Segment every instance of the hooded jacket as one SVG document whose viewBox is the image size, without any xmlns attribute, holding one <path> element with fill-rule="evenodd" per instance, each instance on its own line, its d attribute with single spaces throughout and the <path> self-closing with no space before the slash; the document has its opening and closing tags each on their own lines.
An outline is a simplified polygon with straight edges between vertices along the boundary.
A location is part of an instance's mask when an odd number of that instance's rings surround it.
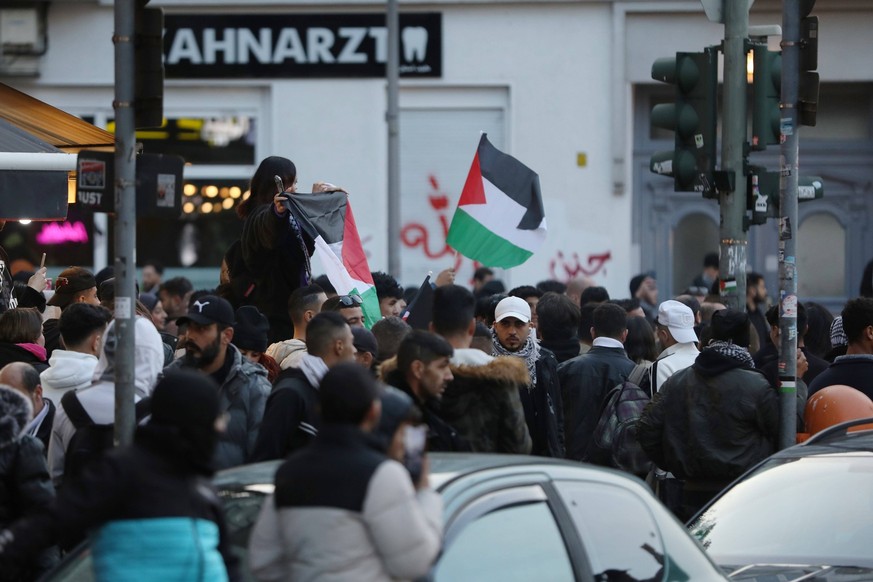
<svg viewBox="0 0 873 582">
<path fill-rule="evenodd" d="M 100 357 L 94 371 L 91 385 L 76 392 L 78 399 L 93 422 L 102 425 L 113 424 L 115 419 L 115 360 L 118 340 L 116 332 L 115 321 L 109 324 L 105 333 Z M 152 323 L 141 317 L 137 317 L 135 325 L 135 353 L 134 358 L 135 402 L 151 394 L 163 367 L 163 349 L 160 336 Z M 76 430 L 72 422 L 68 417 L 63 405 L 58 404 L 54 420 L 48 454 L 49 466 L 53 480 L 58 486 L 63 476 L 65 452 Z"/>
<path fill-rule="evenodd" d="M 43 390 L 43 395 L 59 403 L 62 397 L 67 391 L 86 388 L 92 383 L 95 369 L 98 363 L 98 358 L 94 355 L 59 349 L 54 351 L 49 359 L 49 368 L 40 373 L 40 379 Z"/>
<path fill-rule="evenodd" d="M 383 362 L 380 368 L 380 378 L 386 383 L 399 389 L 408 394 L 421 409 L 423 420 L 428 425 L 427 446 L 428 451 L 459 452 L 469 452 L 471 448 L 470 444 L 463 438 L 457 429 L 449 424 L 442 416 L 440 400 L 432 399 L 425 402 L 420 402 L 397 367 L 397 360 L 396 356 Z"/>
<path fill-rule="evenodd" d="M 267 398 L 270 392 L 270 384 L 267 378 L 267 371 L 261 366 L 250 362 L 242 357 L 237 347 L 230 343 L 226 357 L 232 358 L 230 369 L 223 384 L 219 387 L 220 410 L 229 415 L 226 429 L 219 438 L 214 457 L 214 469 L 219 470 L 244 464 L 254 451 L 263 417 Z M 184 367 L 184 359 L 178 359 L 168 366 L 167 370 Z"/>
<path fill-rule="evenodd" d="M 452 360 L 451 370 L 454 378 L 447 386 L 440 405 L 441 416 L 448 423 L 469 443 L 474 452 L 518 454 L 528 454 L 531 449 L 531 442 L 519 393 L 530 382 L 527 368 L 520 359 L 506 356 L 494 358 L 478 350 L 457 349 Z M 466 357 L 466 352 L 478 352 L 487 357 L 486 364 L 477 364 L 472 358 Z"/>
<path fill-rule="evenodd" d="M 32 406 L 29 400 L 16 390 L 0 387 L 0 529 L 5 528 L 17 520 L 37 513 L 47 508 L 54 499 L 54 492 L 46 465 L 42 443 L 34 437 L 22 435 L 32 415 Z M 39 562 L 30 561 L 13 567 L 0 567 L 0 581 L 34 579 L 42 568 Z"/>
<path fill-rule="evenodd" d="M 218 582 L 236 578 L 236 559 L 232 554 L 220 500 L 205 475 L 190 463 L 187 444 L 174 428 L 149 424 L 137 428 L 133 446 L 112 449 L 79 478 L 60 489 L 58 501 L 49 512 L 18 523 L 12 528 L 13 541 L 2 550 L 4 559 L 30 554 L 38 548 L 57 541 L 67 548 L 89 530 L 92 534 L 91 547 L 95 579 L 101 582 L 121 580 L 201 581 Z"/>
<path fill-rule="evenodd" d="M 710 349 L 704 349 L 692 366 L 676 373 L 667 380 L 644 411 L 637 425 L 637 438 L 643 450 L 656 465 L 681 479 L 717 483 L 728 483 L 756 463 L 774 452 L 779 430 L 779 406 L 777 393 L 758 370 L 744 367 L 740 361 Z"/>
<path fill-rule="evenodd" d="M 298 367 L 302 359 L 308 352 L 305 341 L 294 338 L 275 343 L 268 347 L 266 354 L 274 358 L 282 370 Z"/>
</svg>

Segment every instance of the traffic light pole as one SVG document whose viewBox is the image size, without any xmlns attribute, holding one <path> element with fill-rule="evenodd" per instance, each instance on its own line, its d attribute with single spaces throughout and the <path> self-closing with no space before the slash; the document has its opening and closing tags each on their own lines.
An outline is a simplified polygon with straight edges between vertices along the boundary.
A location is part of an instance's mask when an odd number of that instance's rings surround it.
<svg viewBox="0 0 873 582">
<path fill-rule="evenodd" d="M 783 449 L 796 443 L 796 354 L 798 341 L 797 318 L 798 301 L 797 294 L 796 242 L 798 207 L 798 119 L 801 25 L 801 0 L 784 0 L 783 5 L 783 23 L 781 97 L 781 156 L 779 242 L 780 312 L 779 319 L 781 344 L 778 367 L 779 372 L 780 418 L 779 448 Z"/>
<path fill-rule="evenodd" d="M 724 62 L 723 87 L 723 118 L 721 171 L 723 175 L 732 175 L 734 179 L 718 184 L 721 217 L 720 236 L 720 286 L 722 302 L 730 309 L 741 310 L 745 308 L 746 285 L 747 237 L 744 222 L 746 207 L 746 180 L 744 174 L 744 150 L 746 138 L 747 115 L 746 40 L 748 33 L 749 7 L 746 2 L 723 0 L 725 36 L 723 44 Z"/>
<path fill-rule="evenodd" d="M 115 261 L 114 265 L 115 287 L 115 332 L 117 340 L 115 358 L 115 413 L 114 436 L 116 444 L 123 445 L 132 443 L 135 426 L 134 384 L 135 324 L 134 246 L 136 223 L 135 200 L 135 155 L 134 66 L 135 0 L 116 0 L 114 16 L 115 33 L 113 37 L 115 64 L 115 97 L 113 105 L 116 119 L 115 146 Z"/>
</svg>

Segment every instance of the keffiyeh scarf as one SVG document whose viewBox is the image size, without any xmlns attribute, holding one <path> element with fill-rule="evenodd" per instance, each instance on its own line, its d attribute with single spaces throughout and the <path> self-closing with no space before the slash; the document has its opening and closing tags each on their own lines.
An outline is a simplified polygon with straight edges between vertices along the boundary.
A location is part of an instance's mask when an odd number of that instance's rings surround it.
<svg viewBox="0 0 873 582">
<path fill-rule="evenodd" d="M 491 328 L 492 348 L 492 356 L 512 356 L 521 358 L 525 361 L 531 381 L 530 388 L 533 389 L 536 385 L 537 380 L 535 366 L 540 353 L 540 346 L 531 333 L 524 345 L 518 350 L 513 352 L 508 350 L 500 343 L 495 330 Z"/>
</svg>

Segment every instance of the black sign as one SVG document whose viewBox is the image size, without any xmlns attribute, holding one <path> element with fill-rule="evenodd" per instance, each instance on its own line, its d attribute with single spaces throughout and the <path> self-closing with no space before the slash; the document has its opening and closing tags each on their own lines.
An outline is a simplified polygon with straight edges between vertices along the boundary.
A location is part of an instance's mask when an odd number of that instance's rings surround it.
<svg viewBox="0 0 873 582">
<path fill-rule="evenodd" d="M 313 78 L 384 77 L 388 50 L 388 37 L 384 14 L 273 14 L 225 15 L 165 14 L 164 50 L 165 78 Z M 400 15 L 400 75 L 408 77 L 440 77 L 442 73 L 442 21 L 440 13 L 411 13 Z"/>
<path fill-rule="evenodd" d="M 136 194 L 137 216 L 142 217 L 162 217 L 178 218 L 181 213 L 182 181 L 184 161 L 180 156 L 153 154 L 140 154 L 136 161 Z M 77 156 L 77 194 L 76 201 L 81 209 L 96 212 L 114 213 L 115 209 L 115 201 L 114 152 L 108 152 L 82 150 Z"/>
</svg>

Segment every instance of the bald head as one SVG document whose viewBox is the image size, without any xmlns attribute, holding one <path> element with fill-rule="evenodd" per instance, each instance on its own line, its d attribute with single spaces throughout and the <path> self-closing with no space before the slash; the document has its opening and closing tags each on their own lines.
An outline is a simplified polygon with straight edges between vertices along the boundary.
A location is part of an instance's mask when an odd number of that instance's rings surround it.
<svg viewBox="0 0 873 582">
<path fill-rule="evenodd" d="M 35 414 L 39 413 L 44 405 L 42 395 L 42 390 L 39 372 L 30 364 L 23 362 L 13 362 L 0 369 L 0 384 L 9 386 L 17 390 L 26 396 L 33 404 Z"/>
</svg>

